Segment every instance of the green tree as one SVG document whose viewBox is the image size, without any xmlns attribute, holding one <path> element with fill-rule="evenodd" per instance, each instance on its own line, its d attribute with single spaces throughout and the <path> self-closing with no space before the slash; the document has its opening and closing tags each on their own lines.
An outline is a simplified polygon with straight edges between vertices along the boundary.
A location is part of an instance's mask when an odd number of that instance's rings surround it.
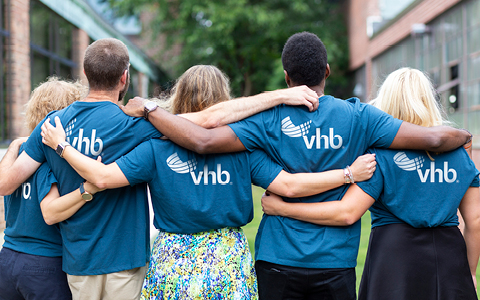
<svg viewBox="0 0 480 300">
<path fill-rule="evenodd" d="M 343 96 L 348 80 L 344 77 L 348 66 L 348 52 L 346 28 L 341 5 L 343 1 L 321 0 L 141 0 L 109 0 L 115 10 L 121 14 L 139 14 L 146 10 L 154 12 L 154 18 L 148 25 L 154 36 L 166 35 L 168 46 L 180 45 L 181 51 L 173 69 L 173 75 L 177 76 L 191 66 L 197 64 L 212 64 L 217 66 L 230 77 L 233 95 L 251 95 L 265 90 L 285 87 L 283 71 L 280 60 L 283 46 L 290 35 L 302 31 L 309 31 L 317 34 L 327 47 L 332 74 L 327 86 L 327 93 Z"/>
</svg>

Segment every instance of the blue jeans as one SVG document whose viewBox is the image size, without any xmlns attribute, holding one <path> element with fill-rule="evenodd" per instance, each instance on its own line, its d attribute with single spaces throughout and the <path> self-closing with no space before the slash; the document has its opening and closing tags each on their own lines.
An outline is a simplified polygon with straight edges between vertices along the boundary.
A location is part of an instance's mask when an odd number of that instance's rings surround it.
<svg viewBox="0 0 480 300">
<path fill-rule="evenodd" d="M 259 300 L 274 300 L 287 299 L 310 300 L 356 300 L 356 288 L 355 286 L 356 276 L 354 268 L 342 268 L 322 269 L 293 267 L 266 262 L 267 261 L 256 261 L 255 267 L 257 275 L 259 294 Z"/>
<path fill-rule="evenodd" d="M 49 300 L 68 300 L 72 299 L 71 293 L 68 285 L 66 275 L 62 270 L 62 261 L 61 257 L 47 257 L 28 254 L 11 250 L 7 248 L 3 248 L 0 252 L 0 300 L 34 300 L 42 299 Z"/>
</svg>

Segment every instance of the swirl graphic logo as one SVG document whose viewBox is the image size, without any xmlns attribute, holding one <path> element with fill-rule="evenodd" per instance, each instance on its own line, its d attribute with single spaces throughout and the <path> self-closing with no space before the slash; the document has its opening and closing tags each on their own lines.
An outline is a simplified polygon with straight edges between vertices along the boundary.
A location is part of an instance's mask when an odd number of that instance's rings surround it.
<svg viewBox="0 0 480 300">
<path fill-rule="evenodd" d="M 308 133 L 312 122 L 310 119 L 309 121 L 304 123 L 297 126 L 292 123 L 289 116 L 285 118 L 284 118 L 281 123 L 281 129 L 284 134 L 291 137 L 299 137 L 306 136 Z"/>
<path fill-rule="evenodd" d="M 76 118 L 75 118 L 69 122 L 65 128 L 66 137 L 70 137 L 72 134 L 72 132 L 75 126 Z"/>
<path fill-rule="evenodd" d="M 177 173 L 183 174 L 186 173 L 190 173 L 196 170 L 197 163 L 195 159 L 184 162 L 179 158 L 177 153 L 175 151 L 175 153 L 168 157 L 166 161 L 168 166 L 174 171 Z"/>
<path fill-rule="evenodd" d="M 423 167 L 423 164 L 425 160 L 423 157 L 418 157 L 413 159 L 409 159 L 406 154 L 405 152 L 398 152 L 394 157 L 394 161 L 397 166 L 406 171 L 414 171 L 419 169 Z"/>
</svg>

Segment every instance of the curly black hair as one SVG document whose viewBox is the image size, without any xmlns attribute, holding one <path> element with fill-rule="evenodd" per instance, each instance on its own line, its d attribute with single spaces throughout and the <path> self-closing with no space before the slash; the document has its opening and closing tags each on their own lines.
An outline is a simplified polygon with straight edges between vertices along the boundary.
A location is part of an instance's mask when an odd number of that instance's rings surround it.
<svg viewBox="0 0 480 300">
<path fill-rule="evenodd" d="M 327 63 L 327 54 L 325 46 L 318 36 L 312 33 L 306 32 L 293 34 L 287 41 L 282 52 L 282 62 L 284 69 L 288 74 L 293 83 L 310 86 L 315 86 L 320 84 L 324 80 Z"/>
</svg>

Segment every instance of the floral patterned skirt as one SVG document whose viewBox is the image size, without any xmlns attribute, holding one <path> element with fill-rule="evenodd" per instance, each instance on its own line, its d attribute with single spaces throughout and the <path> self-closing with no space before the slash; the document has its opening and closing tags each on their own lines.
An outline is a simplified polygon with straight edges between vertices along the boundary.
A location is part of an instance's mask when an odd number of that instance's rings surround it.
<svg viewBox="0 0 480 300">
<path fill-rule="evenodd" d="M 141 299 L 249 299 L 258 299 L 257 282 L 253 263 L 246 238 L 241 228 L 223 228 L 216 230 L 192 234 L 177 234 L 160 232 L 154 243 L 148 271 L 144 283 Z"/>
</svg>

